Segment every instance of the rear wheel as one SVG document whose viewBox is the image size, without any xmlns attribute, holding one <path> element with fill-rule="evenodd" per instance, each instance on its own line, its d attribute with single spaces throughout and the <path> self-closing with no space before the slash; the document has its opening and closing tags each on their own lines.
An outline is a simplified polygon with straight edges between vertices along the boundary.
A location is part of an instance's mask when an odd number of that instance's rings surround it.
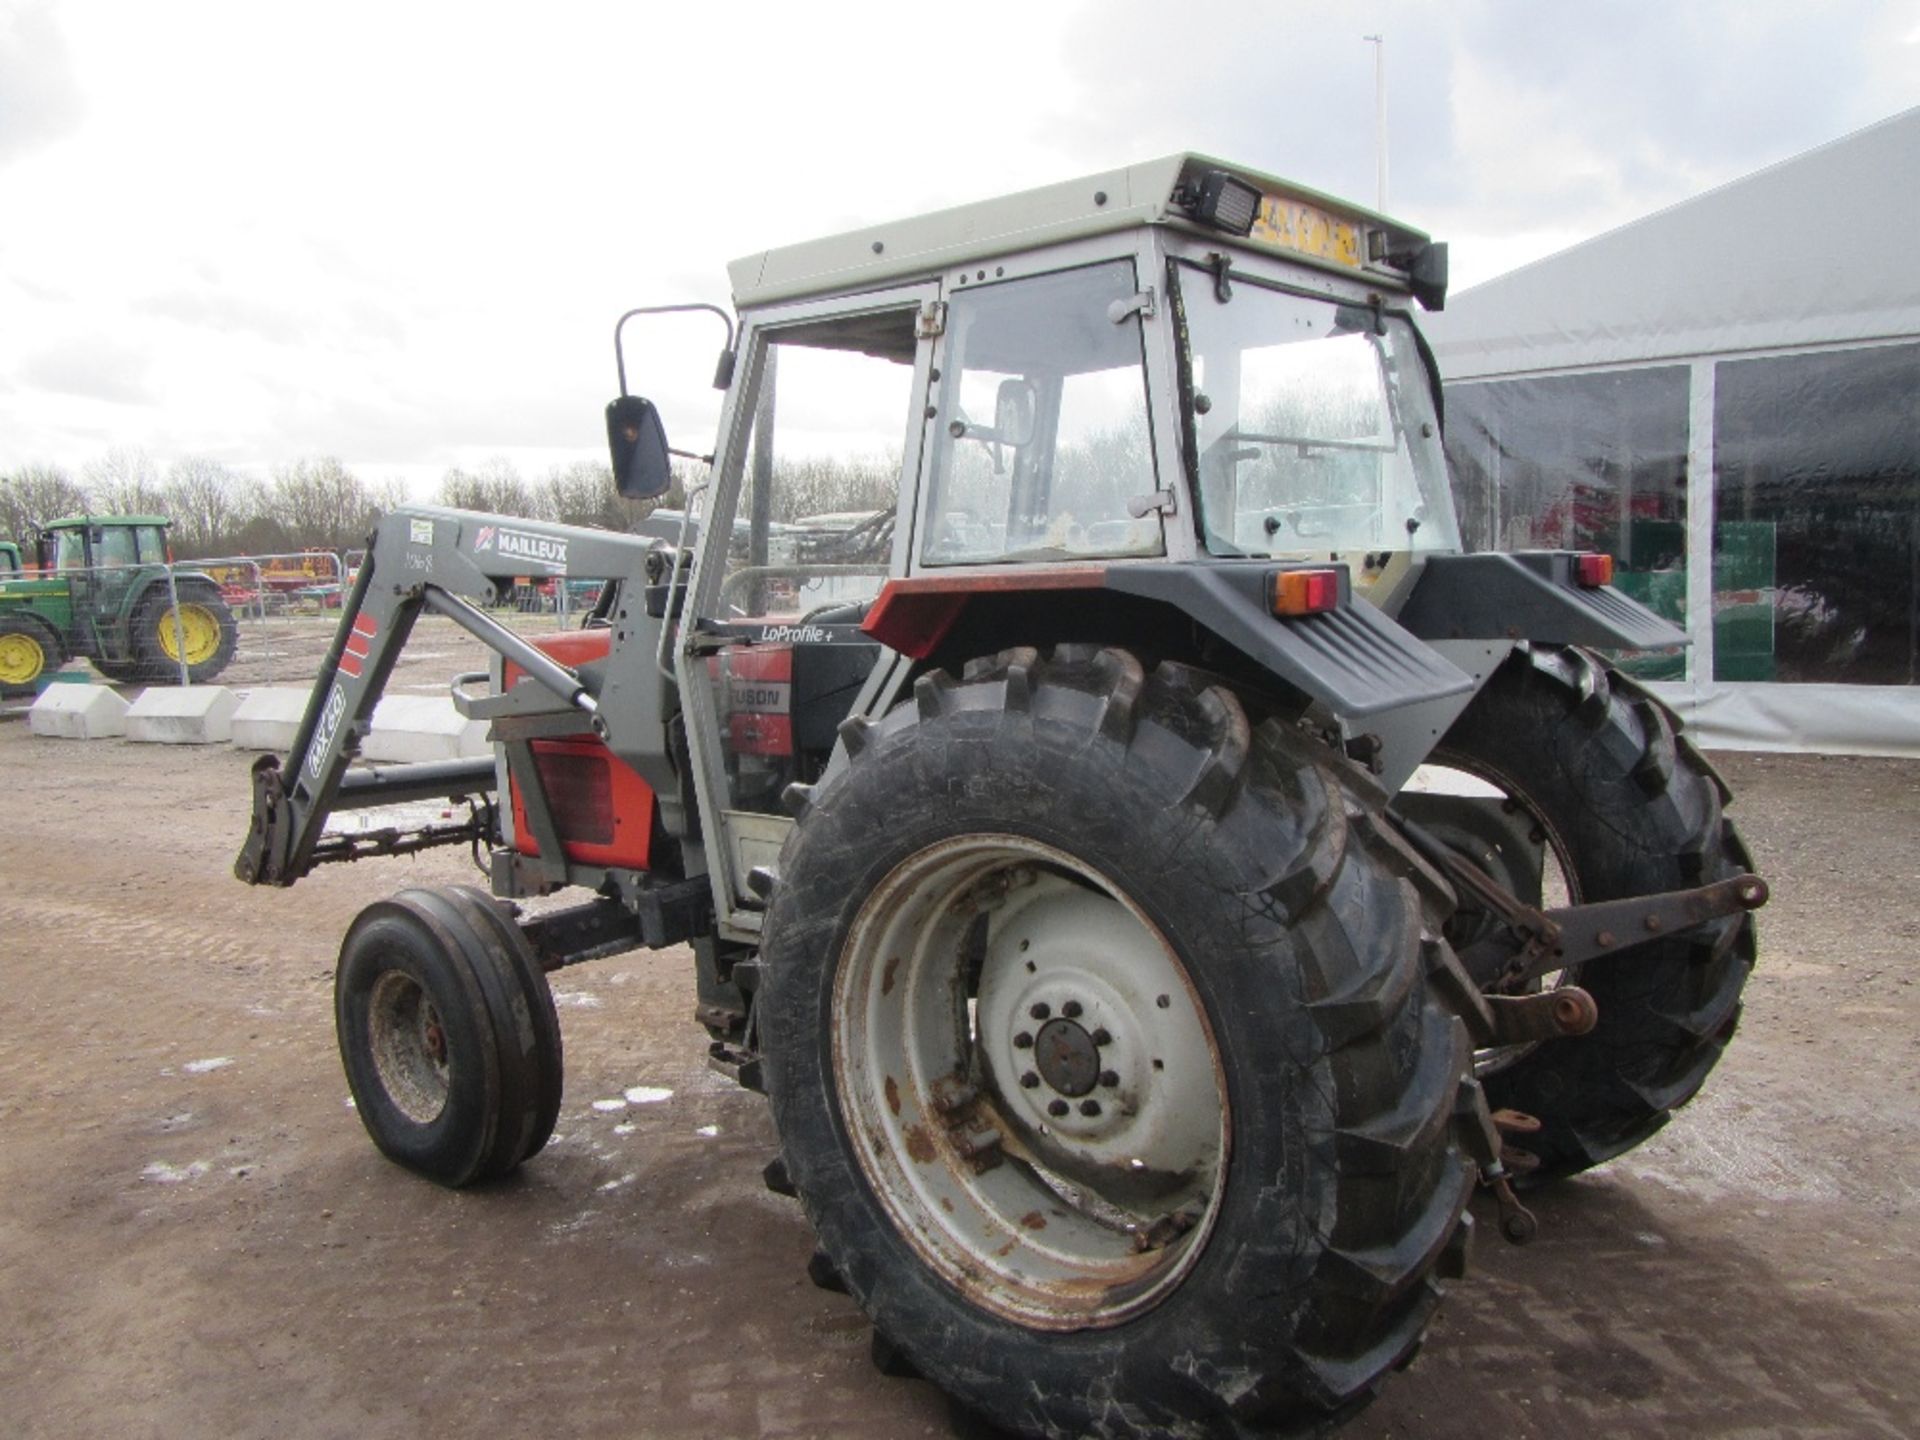
<svg viewBox="0 0 1920 1440">
<path fill-rule="evenodd" d="M 202 581 L 180 581 L 172 598 L 164 584 L 153 585 L 142 599 L 133 620 L 132 644 L 139 678 L 161 682 L 178 678 L 183 654 L 191 684 L 210 683 L 231 663 L 237 645 L 238 629 L 237 621 L 216 587 Z"/>
<path fill-rule="evenodd" d="M 1355 1408 L 1417 1343 L 1438 1297 L 1432 1273 L 1465 1242 L 1461 1215 L 1473 1178 L 1451 1124 L 1469 1042 L 1422 980 L 1441 891 L 1386 833 L 1343 762 L 1278 722 L 1251 729 L 1236 697 L 1170 664 L 1148 674 L 1125 652 L 1063 646 L 1046 660 L 1028 649 L 919 681 L 914 700 L 874 727 L 851 721 L 848 767 L 816 792 L 783 852 L 772 900 L 758 1020 L 785 1162 L 831 1267 L 874 1321 L 887 1349 L 1001 1426 L 1033 1434 L 1248 1435 L 1309 1423 Z"/>
<path fill-rule="evenodd" d="M 362 910 L 344 940 L 336 978 L 336 1023 L 341 1054 L 358 1114 L 378 1148 L 395 1162 L 441 1184 L 458 1187 L 506 1175 L 543 1146 L 550 1135 L 561 1099 L 561 1053 L 558 1023 L 545 978 L 518 931 L 485 895 L 468 887 L 409 890 Z"/>
<path fill-rule="evenodd" d="M 1567 902 L 1586 903 L 1707 885 L 1750 871 L 1750 859 L 1722 807 L 1731 797 L 1706 761 L 1678 734 L 1675 720 L 1656 699 L 1585 652 L 1562 648 L 1523 647 L 1498 671 L 1436 748 L 1431 763 L 1465 771 L 1491 783 L 1547 852 L 1549 874 L 1563 875 Z M 1742 989 L 1755 957 L 1754 921 L 1745 913 L 1582 967 L 1575 978 L 1598 1002 L 1599 1020 L 1592 1032 L 1482 1059 L 1489 1104 L 1539 1117 L 1543 1128 L 1509 1142 L 1539 1159 L 1532 1181 L 1576 1173 L 1635 1147 L 1663 1126 L 1701 1087 L 1738 1025 Z"/>
<path fill-rule="evenodd" d="M 0 698 L 22 698 L 34 695 L 43 676 L 58 667 L 63 658 L 63 651 L 55 631 L 35 616 L 27 614 L 0 614 Z"/>
</svg>

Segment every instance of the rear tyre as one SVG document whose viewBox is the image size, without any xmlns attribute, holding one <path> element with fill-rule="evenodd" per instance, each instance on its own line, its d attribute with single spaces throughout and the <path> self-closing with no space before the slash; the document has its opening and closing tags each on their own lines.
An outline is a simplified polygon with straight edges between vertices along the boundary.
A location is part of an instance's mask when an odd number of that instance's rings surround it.
<svg viewBox="0 0 1920 1440">
<path fill-rule="evenodd" d="M 237 644 L 239 625 L 217 588 L 204 580 L 181 580 L 175 585 L 176 607 L 164 583 L 151 586 L 137 607 L 132 624 L 133 663 L 137 668 L 137 678 L 160 683 L 178 679 L 183 643 L 189 681 L 194 684 L 210 683 L 231 663 Z"/>
<path fill-rule="evenodd" d="M 1148 673 L 1125 651 L 1063 646 L 1046 659 L 1027 649 L 919 680 L 914 699 L 874 726 L 849 721 L 847 768 L 817 789 L 782 853 L 765 932 L 769 939 L 757 1014 L 781 1149 L 829 1266 L 871 1318 L 890 1351 L 1001 1427 L 1036 1435 L 1250 1435 L 1315 1423 L 1358 1407 L 1417 1344 L 1436 1304 L 1435 1265 L 1457 1254 L 1472 1176 L 1451 1123 L 1470 1045 L 1423 981 L 1443 891 L 1386 833 L 1346 764 L 1276 721 L 1252 730 L 1236 697 L 1171 664 Z"/>
<path fill-rule="evenodd" d="M 486 897 L 467 887 L 405 890 L 360 912 L 343 943 L 336 979 L 336 1025 L 341 1054 L 358 1114 L 377 1147 L 393 1161 L 443 1185 L 459 1187 L 506 1175 L 546 1143 L 559 1105 L 561 1056 L 558 1024 L 547 985 L 523 940 Z"/>
<path fill-rule="evenodd" d="M 1677 721 L 1655 698 L 1584 651 L 1524 646 L 1500 669 L 1445 736 L 1430 762 L 1467 771 L 1495 784 L 1536 823 L 1562 868 L 1572 903 L 1594 902 L 1706 885 L 1751 871 L 1749 855 L 1722 808 L 1731 796 L 1707 762 L 1677 732 Z M 1522 1179 L 1538 1182 L 1576 1173 L 1629 1150 L 1657 1131 L 1698 1091 L 1737 1028 L 1743 987 L 1756 955 L 1754 920 L 1744 913 L 1580 969 L 1576 980 L 1598 1002 L 1599 1022 L 1589 1034 L 1545 1042 L 1483 1075 L 1490 1105 L 1539 1117 L 1544 1128 L 1508 1142 L 1538 1157 L 1540 1166 Z"/>
<path fill-rule="evenodd" d="M 52 628 L 32 614 L 0 614 L 0 698 L 29 698 L 36 693 L 40 679 L 62 663 L 64 653 L 58 637 Z"/>
</svg>

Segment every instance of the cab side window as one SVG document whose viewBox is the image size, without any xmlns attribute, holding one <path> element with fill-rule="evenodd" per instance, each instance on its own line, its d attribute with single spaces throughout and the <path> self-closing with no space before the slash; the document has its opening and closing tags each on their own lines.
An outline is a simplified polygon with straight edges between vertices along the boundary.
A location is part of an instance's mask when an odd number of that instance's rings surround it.
<svg viewBox="0 0 1920 1440">
<path fill-rule="evenodd" d="M 716 618 L 791 621 L 864 602 L 878 594 L 890 567 L 915 353 L 915 310 L 903 309 L 788 327 L 768 336 L 756 398 L 751 440 Z"/>
<path fill-rule="evenodd" d="M 1135 517 L 1133 509 L 1157 490 L 1139 315 L 1126 309 L 1114 320 L 1109 308 L 1137 293 L 1133 262 L 1122 260 L 957 291 L 949 301 L 948 364 L 939 388 L 930 487 L 920 558 L 929 566 L 1162 554 L 1165 538 L 1157 510 Z"/>
</svg>

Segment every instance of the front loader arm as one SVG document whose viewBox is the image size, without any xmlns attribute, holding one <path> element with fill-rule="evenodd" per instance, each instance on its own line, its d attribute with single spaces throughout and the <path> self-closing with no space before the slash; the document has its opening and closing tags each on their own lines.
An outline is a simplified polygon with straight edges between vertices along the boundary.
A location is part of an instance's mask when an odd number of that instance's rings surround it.
<svg viewBox="0 0 1920 1440">
<path fill-rule="evenodd" d="M 638 591 L 652 539 L 461 511 L 422 507 L 393 511 L 378 521 L 287 759 L 264 755 L 253 767 L 253 810 L 249 832 L 234 869 L 249 884 L 290 885 L 322 862 L 355 859 L 370 848 L 353 836 L 324 836 L 326 821 L 343 793 L 377 803 L 484 795 L 495 787 L 490 762 L 405 766 L 382 772 L 348 772 L 411 628 L 425 609 L 445 616 L 523 669 L 529 678 L 605 733 L 597 698 L 580 674 L 555 661 L 480 609 L 517 575 L 619 579 Z M 468 837 L 470 825 L 441 834 L 430 831 L 372 847 L 378 853 L 397 853 Z"/>
</svg>

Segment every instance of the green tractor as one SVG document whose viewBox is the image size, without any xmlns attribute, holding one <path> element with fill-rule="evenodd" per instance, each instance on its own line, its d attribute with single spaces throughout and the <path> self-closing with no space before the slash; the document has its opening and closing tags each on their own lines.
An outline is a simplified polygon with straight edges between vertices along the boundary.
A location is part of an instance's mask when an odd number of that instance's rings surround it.
<svg viewBox="0 0 1920 1440">
<path fill-rule="evenodd" d="M 32 696 L 44 675 L 75 655 L 87 658 L 109 681 L 178 680 L 183 659 L 191 683 L 209 683 L 225 669 L 235 653 L 238 626 L 215 581 L 203 572 L 175 570 L 170 592 L 166 567 L 171 562 L 165 534 L 171 522 L 160 516 L 78 516 L 62 518 L 46 527 L 37 541 L 37 572 L 23 571 L 19 546 L 0 542 L 0 698 Z"/>
</svg>

